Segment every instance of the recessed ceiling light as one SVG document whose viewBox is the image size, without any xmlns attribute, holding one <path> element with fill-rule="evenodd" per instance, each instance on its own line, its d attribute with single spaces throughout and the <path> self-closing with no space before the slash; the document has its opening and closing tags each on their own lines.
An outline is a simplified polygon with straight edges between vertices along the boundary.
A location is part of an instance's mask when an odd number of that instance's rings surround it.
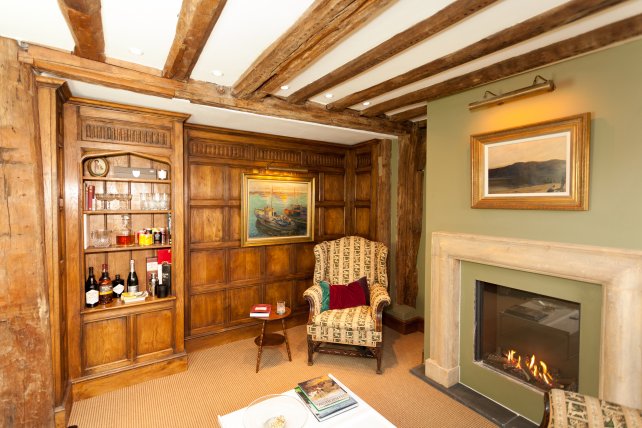
<svg viewBox="0 0 642 428">
<path fill-rule="evenodd" d="M 370 102 L 368 101 L 366 101 L 361 104 L 364 106 L 369 106 L 370 104 Z"/>
<path fill-rule="evenodd" d="M 333 94 L 331 93 L 326 93 L 325 96 L 327 98 L 332 98 L 333 96 Z"/>
<path fill-rule="evenodd" d="M 224 74 L 221 70 L 215 69 L 211 72 L 214 76 L 219 77 L 220 77 L 224 75 Z"/>
<path fill-rule="evenodd" d="M 139 56 L 141 56 L 145 53 L 142 50 L 142 49 L 135 47 L 130 47 L 129 50 L 132 54 Z"/>
<path fill-rule="evenodd" d="M 289 88 L 289 86 L 287 85 L 282 85 L 281 88 L 281 90 L 288 90 Z"/>
</svg>

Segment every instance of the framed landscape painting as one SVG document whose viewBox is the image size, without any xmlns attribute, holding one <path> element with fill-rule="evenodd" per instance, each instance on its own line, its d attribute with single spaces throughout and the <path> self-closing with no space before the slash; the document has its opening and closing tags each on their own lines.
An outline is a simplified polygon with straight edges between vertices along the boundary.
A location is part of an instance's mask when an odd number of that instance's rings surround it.
<svg viewBox="0 0 642 428">
<path fill-rule="evenodd" d="M 263 175 L 243 174 L 242 180 L 241 209 L 241 246 L 249 246 L 279 244 L 313 241 L 314 237 L 314 219 L 315 183 L 314 178 Z"/>
<path fill-rule="evenodd" d="M 471 136 L 472 202 L 472 208 L 542 209 L 547 210 L 588 210 L 590 123 L 590 112 L 574 116 L 515 128 Z"/>
</svg>

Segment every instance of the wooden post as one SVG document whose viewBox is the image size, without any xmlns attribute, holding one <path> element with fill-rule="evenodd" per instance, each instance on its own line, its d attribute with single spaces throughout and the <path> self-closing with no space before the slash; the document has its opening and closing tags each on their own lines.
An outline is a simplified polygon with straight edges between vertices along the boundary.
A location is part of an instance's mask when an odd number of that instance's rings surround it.
<svg viewBox="0 0 642 428">
<path fill-rule="evenodd" d="M 379 142 L 377 152 L 376 161 L 372 168 L 376 171 L 377 207 L 375 231 L 376 240 L 383 243 L 390 249 L 391 243 L 391 224 L 390 220 L 391 212 L 390 200 L 391 196 L 391 140 L 385 139 Z M 393 261 L 388 260 L 388 265 Z"/>
<path fill-rule="evenodd" d="M 11 427 L 33 426 L 48 427 L 53 425 L 54 388 L 51 360 L 51 344 L 49 320 L 49 307 L 45 268 L 44 247 L 42 164 L 37 122 L 36 88 L 31 67 L 17 62 L 18 47 L 15 41 L 0 37 L 0 132 L 0 276 L 3 286 L 0 302 L 0 400 L 0 425 Z"/>
<path fill-rule="evenodd" d="M 417 259 L 422 227 L 423 187 L 423 180 L 425 161 L 425 129 L 416 127 L 412 134 L 399 136 L 399 166 L 397 194 L 397 238 L 396 261 L 396 291 L 397 303 L 415 307 L 418 290 L 417 265 Z"/>
</svg>

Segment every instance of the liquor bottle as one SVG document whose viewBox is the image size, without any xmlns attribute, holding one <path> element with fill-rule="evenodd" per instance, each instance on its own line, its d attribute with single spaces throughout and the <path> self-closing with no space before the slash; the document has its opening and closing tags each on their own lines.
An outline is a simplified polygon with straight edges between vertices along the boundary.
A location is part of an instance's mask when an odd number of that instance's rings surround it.
<svg viewBox="0 0 642 428">
<path fill-rule="evenodd" d="M 171 213 L 168 213 L 167 238 L 169 244 L 171 245 L 172 243 L 172 218 Z"/>
<path fill-rule="evenodd" d="M 127 291 L 130 292 L 138 292 L 138 279 L 134 266 L 134 261 L 132 258 L 130 261 L 130 271 L 127 280 Z"/>
<path fill-rule="evenodd" d="M 108 272 L 108 264 L 102 264 L 102 275 L 99 281 L 99 303 L 104 305 L 112 302 L 113 288 L 112 282 Z"/>
<path fill-rule="evenodd" d="M 118 299 L 124 291 L 125 290 L 124 281 L 120 276 L 120 274 L 116 274 L 114 279 L 113 282 L 113 297 Z"/>
<path fill-rule="evenodd" d="M 99 298 L 99 286 L 97 281 L 94 275 L 94 268 L 89 266 L 89 275 L 85 283 L 85 303 L 88 308 L 94 307 L 98 304 Z"/>
</svg>

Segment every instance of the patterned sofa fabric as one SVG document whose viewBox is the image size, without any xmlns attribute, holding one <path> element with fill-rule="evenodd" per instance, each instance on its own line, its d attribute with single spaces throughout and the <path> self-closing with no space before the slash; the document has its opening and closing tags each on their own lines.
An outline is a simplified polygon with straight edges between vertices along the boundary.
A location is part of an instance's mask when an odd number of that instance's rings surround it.
<svg viewBox="0 0 642 428">
<path fill-rule="evenodd" d="M 325 311 L 313 317 L 312 323 L 307 325 L 307 333 L 312 336 L 312 340 L 316 341 L 347 344 L 373 347 L 382 340 L 382 333 L 374 330 L 374 322 L 369 306 L 359 306 L 351 308 L 338 310 L 331 310 Z"/>
<path fill-rule="evenodd" d="M 561 428 L 642 428 L 642 411 L 581 394 L 553 388 L 549 393 L 549 407 L 550 417 L 548 427 Z"/>
</svg>

